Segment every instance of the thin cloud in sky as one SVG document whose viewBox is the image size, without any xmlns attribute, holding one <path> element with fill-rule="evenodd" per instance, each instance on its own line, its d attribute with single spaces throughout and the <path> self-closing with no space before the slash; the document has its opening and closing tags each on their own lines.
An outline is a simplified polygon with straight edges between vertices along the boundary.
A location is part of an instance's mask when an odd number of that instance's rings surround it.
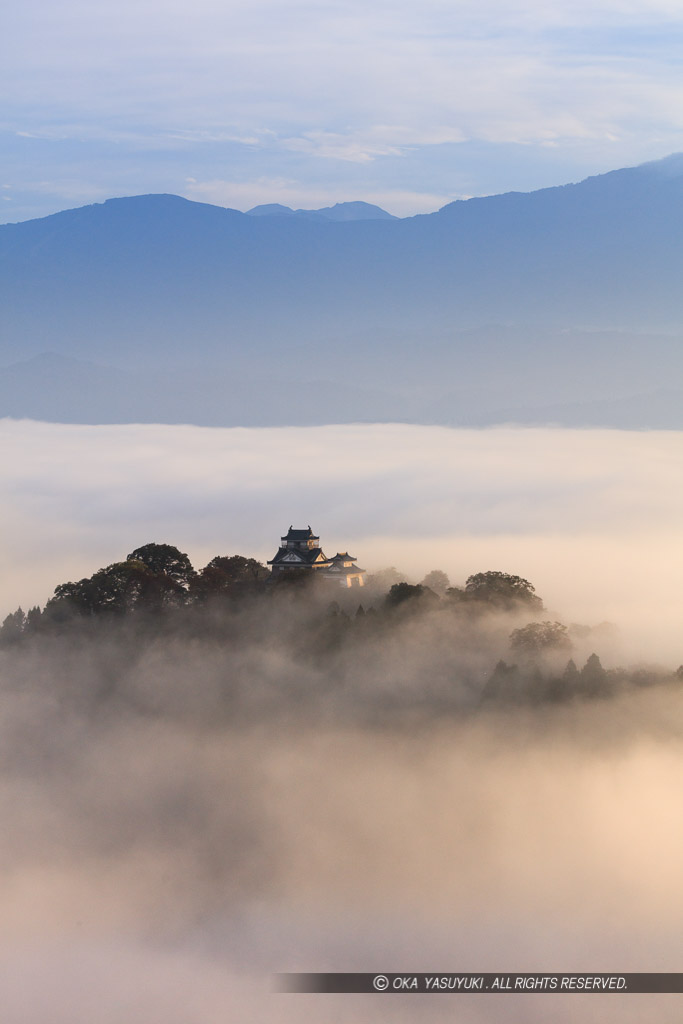
<svg viewBox="0 0 683 1024">
<path fill-rule="evenodd" d="M 472 188 L 455 179 L 477 143 L 531 147 L 537 155 L 551 144 L 564 152 L 566 172 L 558 171 L 555 184 L 575 175 L 572 159 L 591 171 L 659 156 L 681 147 L 683 96 L 677 59 L 683 28 L 680 4 L 665 2 L 536 3 L 460 2 L 330 3 L 286 3 L 281 0 L 185 4 L 165 2 L 85 4 L 72 0 L 56 7 L 39 0 L 15 6 L 7 19 L 2 58 L 6 131 L 72 143 L 75 160 L 98 162 L 92 139 L 108 140 L 118 148 L 108 179 L 121 192 L 120 180 L 131 183 L 126 192 L 150 190 L 133 154 L 141 147 L 155 151 L 178 191 L 188 175 L 204 181 L 231 179 L 225 172 L 238 151 L 249 172 L 236 174 L 235 181 L 271 176 L 291 165 L 303 189 L 324 172 L 342 200 L 346 184 L 384 192 L 390 187 L 415 193 L 416 153 L 429 152 L 428 162 L 420 164 L 424 194 L 493 191 L 487 180 Z M 28 141 L 17 159 L 24 168 L 18 179 L 35 180 L 25 167 L 39 156 Z M 498 191 L 517 186 L 497 173 Z M 452 147 L 462 147 L 462 160 L 453 159 Z M 64 159 L 63 151 L 54 147 L 53 160 Z"/>
<path fill-rule="evenodd" d="M 271 178 L 266 177 L 251 181 L 227 181 L 218 179 L 200 182 L 187 179 L 182 192 L 189 199 L 246 210 L 258 205 L 272 203 L 276 196 L 277 202 L 295 209 L 317 209 L 333 205 L 339 201 L 339 195 L 334 186 L 306 185 L 291 179 Z M 355 185 L 348 188 L 344 194 L 345 201 L 362 201 L 380 206 L 399 216 L 417 213 L 429 213 L 453 200 L 464 196 L 438 194 L 388 188 L 383 191 L 375 191 L 359 188 Z"/>
<path fill-rule="evenodd" d="M 117 115 L 132 125 L 146 118 L 167 129 L 170 121 L 187 130 L 225 128 L 270 129 L 287 139 L 287 124 L 301 126 L 301 139 L 309 132 L 327 132 L 352 123 L 357 129 L 393 122 L 421 143 L 423 130 L 450 123 L 453 140 L 465 135 L 491 137 L 494 123 L 509 114 L 514 122 L 521 121 L 518 103 L 526 103 L 526 135 L 533 137 L 535 124 L 556 112 L 557 104 L 569 103 L 590 131 L 600 107 L 610 106 L 610 87 L 621 88 L 624 71 L 641 90 L 651 82 L 666 81 L 666 66 L 658 58 L 629 67 L 612 52 L 602 61 L 599 47 L 591 48 L 591 36 L 574 36 L 571 54 L 543 30 L 559 23 L 535 10 L 533 28 L 522 19 L 501 20 L 499 10 L 446 12 L 441 6 L 399 6 L 390 17 L 385 8 L 369 12 L 349 4 L 341 12 L 332 5 L 283 9 L 282 4 L 261 4 L 247 9 L 235 4 L 219 13 L 213 8 L 194 10 L 191 19 L 175 10 L 164 17 L 152 4 L 132 12 L 124 6 L 112 24 L 106 4 L 88 17 L 74 13 L 43 25 L 44 47 L 28 50 L 36 41 L 35 19 L 18 59 L 9 57 L 8 75 L 18 81 L 17 95 L 56 118 L 66 106 L 93 117 Z M 600 76 L 602 88 L 597 111 L 566 79 L 565 60 L 583 63 L 582 77 Z"/>
</svg>

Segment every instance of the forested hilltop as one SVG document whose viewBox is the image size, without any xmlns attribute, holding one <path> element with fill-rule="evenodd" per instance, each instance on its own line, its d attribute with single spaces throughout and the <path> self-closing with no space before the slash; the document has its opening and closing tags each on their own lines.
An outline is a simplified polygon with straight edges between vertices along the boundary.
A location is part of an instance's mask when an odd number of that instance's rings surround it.
<svg viewBox="0 0 683 1024">
<path fill-rule="evenodd" d="M 595 628 L 552 620 L 531 583 L 521 577 L 495 571 L 473 574 L 462 587 L 451 586 L 445 573 L 434 569 L 421 584 L 407 583 L 393 567 L 369 577 L 367 587 L 347 590 L 316 578 L 314 570 L 292 570 L 273 579 L 264 564 L 243 555 L 217 556 L 197 571 L 186 555 L 171 545 L 150 543 L 83 580 L 60 584 L 44 607 L 9 614 L 0 629 L 0 651 L 10 672 L 29 658 L 49 663 L 51 684 L 86 699 L 126 692 L 138 707 L 192 695 L 216 713 L 301 701 L 334 709 L 342 692 L 347 712 L 354 702 L 389 714 L 438 707 L 446 713 L 508 703 L 562 702 L 608 698 L 631 688 L 683 684 L 683 666 L 674 672 L 661 668 L 605 669 L 596 650 L 612 654 L 616 630 L 607 623 Z M 151 666 L 155 680 L 153 698 L 147 690 Z"/>
</svg>

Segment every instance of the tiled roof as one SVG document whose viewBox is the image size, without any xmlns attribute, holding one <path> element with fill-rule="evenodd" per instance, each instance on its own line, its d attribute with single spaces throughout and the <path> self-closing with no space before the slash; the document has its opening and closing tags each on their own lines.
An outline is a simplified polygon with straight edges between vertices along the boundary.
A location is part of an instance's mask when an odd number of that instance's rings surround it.
<svg viewBox="0 0 683 1024">
<path fill-rule="evenodd" d="M 286 535 L 286 539 L 290 541 L 304 541 L 312 539 L 315 540 L 319 540 L 319 537 L 313 534 L 310 524 L 307 529 L 294 530 L 291 525 Z"/>
<path fill-rule="evenodd" d="M 266 564 L 279 564 L 283 562 L 294 565 L 321 564 L 328 564 L 329 561 L 320 548 L 297 550 L 284 547 L 280 547 L 274 557 Z"/>
</svg>

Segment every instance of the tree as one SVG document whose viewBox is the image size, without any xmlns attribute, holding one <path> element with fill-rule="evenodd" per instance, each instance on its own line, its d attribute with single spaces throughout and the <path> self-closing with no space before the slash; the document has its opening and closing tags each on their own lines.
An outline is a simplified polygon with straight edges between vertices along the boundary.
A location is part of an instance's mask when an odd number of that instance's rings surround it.
<svg viewBox="0 0 683 1024">
<path fill-rule="evenodd" d="M 45 608 L 48 619 L 56 620 L 70 614 L 95 615 L 106 613 L 122 614 L 134 610 L 143 603 L 151 603 L 152 595 L 163 589 L 163 577 L 156 577 L 144 563 L 129 558 L 124 562 L 115 563 L 96 572 L 92 577 L 59 585 Z M 178 587 L 168 579 L 167 586 Z"/>
<path fill-rule="evenodd" d="M 574 660 L 570 658 L 567 664 L 562 677 L 563 682 L 569 687 L 576 689 L 579 684 L 580 675 L 578 669 Z"/>
<path fill-rule="evenodd" d="M 396 569 L 394 566 L 388 568 L 382 569 L 372 574 L 368 575 L 366 582 L 366 586 L 376 591 L 382 591 L 387 592 L 392 585 L 408 581 L 406 575 Z"/>
<path fill-rule="evenodd" d="M 439 600 L 433 592 L 419 584 L 413 585 L 404 582 L 400 582 L 392 586 L 385 598 L 385 607 L 390 608 L 395 608 L 408 602 L 419 603 L 423 605 L 436 603 Z"/>
<path fill-rule="evenodd" d="M 255 559 L 235 555 L 233 556 L 216 556 L 190 581 L 190 592 L 193 598 L 200 602 L 216 596 L 232 596 L 243 593 L 248 589 L 257 587 L 270 577 L 270 573 L 266 567 Z"/>
<path fill-rule="evenodd" d="M 255 559 L 237 555 L 231 556 L 216 556 L 205 567 L 219 570 L 231 583 L 247 583 L 261 581 L 270 578 L 270 571 L 260 562 Z"/>
<path fill-rule="evenodd" d="M 187 584 L 194 576 L 194 571 L 186 555 L 168 545 L 149 544 L 129 554 L 125 561 L 114 563 L 94 573 L 92 577 L 59 585 L 45 608 L 46 622 L 55 622 L 74 615 L 87 616 L 106 614 L 123 614 L 143 609 L 156 612 L 164 608 L 184 603 L 187 595 Z"/>
<path fill-rule="evenodd" d="M 496 665 L 483 690 L 481 696 L 481 701 L 504 699 L 518 699 L 521 693 L 522 681 L 517 664 L 509 665 L 501 659 Z"/>
<path fill-rule="evenodd" d="M 608 676 L 597 654 L 593 653 L 589 657 L 580 672 L 580 682 L 581 688 L 587 696 L 603 696 L 607 694 L 608 690 Z"/>
<path fill-rule="evenodd" d="M 556 651 L 570 651 L 572 646 L 567 627 L 559 622 L 544 621 L 539 623 L 531 623 L 525 626 L 514 630 L 510 636 L 510 649 L 529 655 L 533 655 Z"/>
<path fill-rule="evenodd" d="M 429 589 L 438 595 L 442 597 L 450 586 L 450 581 L 446 573 L 441 570 L 436 569 L 429 572 L 421 582 L 421 585 Z"/>
<path fill-rule="evenodd" d="M 19 642 L 21 640 L 26 624 L 26 617 L 20 606 L 15 612 L 8 614 L 4 620 L 0 629 L 0 645 L 5 646 L 9 646 Z"/>
<path fill-rule="evenodd" d="M 42 622 L 42 612 L 39 606 L 32 606 L 26 614 L 24 625 L 24 634 L 33 634 L 41 628 Z"/>
<path fill-rule="evenodd" d="M 164 576 L 186 590 L 196 574 L 187 554 L 182 553 L 174 545 L 150 543 L 132 551 L 127 557 L 127 561 L 134 561 L 142 563 L 156 576 Z"/>
<path fill-rule="evenodd" d="M 466 599 L 471 601 L 482 602 L 504 610 L 510 610 L 519 605 L 536 610 L 540 610 L 544 607 L 541 600 L 535 593 L 535 589 L 531 583 L 523 578 L 498 571 L 489 571 L 470 576 L 466 581 L 465 590 Z"/>
<path fill-rule="evenodd" d="M 572 699 L 576 694 L 580 692 L 580 676 L 575 662 L 570 658 L 562 674 L 554 676 L 546 681 L 545 694 L 546 698 L 557 702 Z"/>
</svg>

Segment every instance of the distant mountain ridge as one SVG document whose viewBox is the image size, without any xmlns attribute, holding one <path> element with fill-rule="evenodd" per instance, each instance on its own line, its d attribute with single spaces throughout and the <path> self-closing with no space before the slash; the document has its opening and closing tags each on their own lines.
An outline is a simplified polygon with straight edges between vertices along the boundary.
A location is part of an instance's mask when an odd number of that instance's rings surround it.
<svg viewBox="0 0 683 1024">
<path fill-rule="evenodd" d="M 649 425 L 656 394 L 677 393 L 683 384 L 683 154 L 545 190 L 457 201 L 432 214 L 403 218 L 366 216 L 371 204 L 341 204 L 319 211 L 243 213 L 165 194 L 115 199 L 23 223 L 0 226 L 0 317 L 2 324 L 0 414 L 36 407 L 55 373 L 72 416 L 85 406 L 84 386 L 69 387 L 64 376 L 84 374 L 82 364 L 111 368 L 111 389 L 118 371 L 144 382 L 143 392 L 123 415 L 169 416 L 168 389 L 183 388 L 183 377 L 199 394 L 220 379 L 224 397 L 208 403 L 223 423 L 284 422 L 319 417 L 487 423 L 511 411 L 572 409 L 572 417 L 602 415 L 591 402 L 628 422 L 628 408 L 641 409 L 633 425 Z M 30 362 L 46 350 L 81 366 L 48 371 L 45 362 Z M 179 405 L 197 417 L 197 404 L 181 400 Z M 6 383 L 19 373 L 22 388 Z"/>
<path fill-rule="evenodd" d="M 333 206 L 314 210 L 300 209 L 296 210 L 278 203 L 257 206 L 247 211 L 249 216 L 294 216 L 335 221 L 380 220 L 393 220 L 400 219 L 375 205 L 360 201 L 337 203 Z"/>
</svg>

